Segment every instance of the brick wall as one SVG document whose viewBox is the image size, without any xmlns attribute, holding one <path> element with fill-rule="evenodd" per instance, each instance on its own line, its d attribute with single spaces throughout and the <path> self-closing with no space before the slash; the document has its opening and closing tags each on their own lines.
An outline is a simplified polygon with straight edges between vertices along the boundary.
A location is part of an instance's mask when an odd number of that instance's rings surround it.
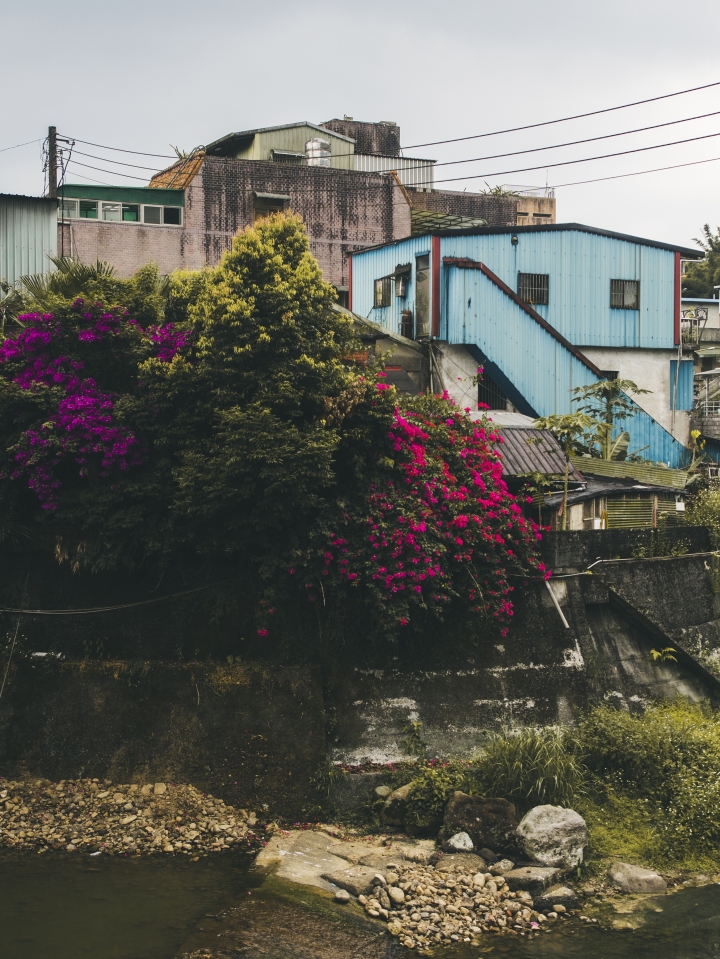
<svg viewBox="0 0 720 959">
<path fill-rule="evenodd" d="M 455 191 L 436 190 L 428 191 L 410 188 L 409 193 L 414 209 L 465 216 L 483 217 L 491 227 L 514 226 L 517 221 L 517 198 L 478 194 Z"/>
<path fill-rule="evenodd" d="M 400 128 L 396 124 L 363 122 L 359 121 L 334 119 L 320 124 L 325 128 L 334 132 L 355 139 L 355 153 L 390 156 L 400 156 Z"/>
<path fill-rule="evenodd" d="M 184 228 L 76 220 L 59 227 L 59 249 L 64 244 L 65 253 L 90 264 L 98 259 L 110 261 L 122 276 L 127 276 L 149 261 L 157 262 L 163 274 L 179 268 L 195 269 L 217 264 L 236 232 L 252 224 L 254 219 L 253 192 L 289 195 L 289 208 L 302 216 L 308 231 L 312 253 L 318 259 L 325 279 L 339 287 L 348 285 L 347 252 L 410 235 L 410 210 L 402 192 L 391 178 L 379 174 L 209 156 L 186 190 Z"/>
</svg>

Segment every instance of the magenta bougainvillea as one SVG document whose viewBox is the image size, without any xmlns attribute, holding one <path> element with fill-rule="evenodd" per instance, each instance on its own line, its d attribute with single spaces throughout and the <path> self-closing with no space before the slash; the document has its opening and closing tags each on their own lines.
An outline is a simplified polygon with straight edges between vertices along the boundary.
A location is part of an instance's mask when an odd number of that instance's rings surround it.
<svg viewBox="0 0 720 959">
<path fill-rule="evenodd" d="M 473 613 L 498 621 L 504 633 L 513 614 L 512 592 L 529 570 L 545 578 L 550 575 L 534 553 L 541 535 L 538 525 L 523 515 L 521 506 L 502 478 L 501 437 L 488 421 L 473 422 L 445 396 L 413 400 L 413 410 L 396 410 L 387 436 L 391 452 L 386 476 L 371 484 L 360 507 L 345 511 L 324 553 L 324 575 L 369 588 L 378 603 L 393 613 L 398 626 L 406 626 L 415 607 L 422 606 L 441 616 L 453 600 L 461 599 Z"/>
<path fill-rule="evenodd" d="M 136 371 L 138 360 L 154 356 L 167 363 L 188 343 L 189 331 L 175 329 L 172 324 L 142 328 L 122 309 L 105 309 L 101 303 L 89 305 L 79 298 L 73 304 L 70 317 L 61 318 L 51 314 L 27 314 L 18 318 L 24 329 L 16 336 L 6 339 L 0 347 L 0 362 L 6 382 L 26 393 L 44 392 L 51 411 L 44 410 L 42 422 L 23 430 L 14 449 L 14 467 L 9 474 L 10 479 L 27 478 L 28 484 L 39 497 L 43 510 L 56 510 L 61 482 L 57 474 L 60 466 L 70 460 L 76 463 L 81 477 L 94 473 L 101 477 L 108 477 L 113 469 L 125 470 L 142 462 L 142 444 L 132 430 L 117 423 L 115 413 L 118 394 L 99 387 L 96 376 L 89 375 L 83 348 L 92 344 L 92 365 L 117 378 L 117 368 L 128 354 L 127 345 Z M 133 386 L 137 384 L 137 374 L 130 379 Z"/>
</svg>

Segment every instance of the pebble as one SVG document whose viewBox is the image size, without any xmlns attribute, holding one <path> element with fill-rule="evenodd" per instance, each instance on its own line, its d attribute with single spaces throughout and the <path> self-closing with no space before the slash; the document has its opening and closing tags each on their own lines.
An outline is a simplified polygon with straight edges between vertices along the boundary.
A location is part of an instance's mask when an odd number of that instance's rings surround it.
<svg viewBox="0 0 720 959">
<path fill-rule="evenodd" d="M 60 850 L 71 852 L 142 855 L 159 853 L 195 855 L 235 848 L 254 852 L 262 843 L 266 827 L 254 828 L 258 821 L 254 813 L 239 810 L 190 786 L 164 783 L 122 785 L 96 779 L 82 779 L 53 782 L 44 779 L 20 781 L 0 780 L 0 847 L 17 849 Z"/>
<path fill-rule="evenodd" d="M 344 903 L 348 903 L 350 900 L 350 894 L 346 890 L 342 889 L 338 889 L 336 892 L 334 897 L 337 902 Z"/>
<path fill-rule="evenodd" d="M 534 909 L 530 894 L 523 891 L 511 892 L 501 876 L 493 876 L 489 873 L 477 873 L 465 866 L 455 863 L 450 869 L 441 862 L 436 865 L 413 863 L 393 864 L 393 873 L 377 874 L 371 894 L 358 897 L 358 901 L 370 917 L 386 919 L 388 932 L 407 948 L 429 955 L 437 946 L 462 941 L 478 945 L 482 934 L 489 931 L 501 931 L 536 935 L 547 917 Z"/>
</svg>

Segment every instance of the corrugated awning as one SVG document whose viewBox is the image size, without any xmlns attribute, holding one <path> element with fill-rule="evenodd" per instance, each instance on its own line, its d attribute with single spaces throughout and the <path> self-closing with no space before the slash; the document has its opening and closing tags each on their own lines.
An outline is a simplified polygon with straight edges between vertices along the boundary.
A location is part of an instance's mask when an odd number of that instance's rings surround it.
<svg viewBox="0 0 720 959">
<path fill-rule="evenodd" d="M 504 428 L 499 431 L 504 442 L 497 448 L 503 459 L 503 475 L 514 476 L 537 472 L 547 475 L 564 476 L 565 468 L 565 456 L 556 438 L 548 431 L 520 427 L 516 428 Z M 582 482 L 582 477 L 571 462 L 569 472 L 570 479 L 575 482 Z"/>
</svg>

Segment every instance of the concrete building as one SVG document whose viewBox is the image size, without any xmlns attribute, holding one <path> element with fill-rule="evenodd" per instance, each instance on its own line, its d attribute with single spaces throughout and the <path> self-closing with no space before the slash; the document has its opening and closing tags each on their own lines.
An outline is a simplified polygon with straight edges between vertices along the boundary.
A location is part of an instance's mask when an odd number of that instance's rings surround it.
<svg viewBox="0 0 720 959">
<path fill-rule="evenodd" d="M 341 303 L 345 302 L 349 282 L 348 256 L 359 249 L 442 228 L 464 228 L 483 225 L 512 226 L 517 221 L 518 197 L 437 190 L 432 186 L 434 160 L 400 156 L 400 129 L 391 122 L 365 123 L 346 118 L 321 125 L 304 122 L 227 134 L 155 176 L 145 188 L 108 187 L 68 184 L 62 187 L 58 247 L 85 262 L 108 260 L 125 276 L 149 261 L 157 262 L 162 272 L 215 265 L 238 231 L 276 211 L 294 211 L 301 215 L 307 227 L 311 249 L 321 265 L 325 279 L 338 289 Z M 181 212 L 168 221 L 164 210 L 178 206 Z"/>
<path fill-rule="evenodd" d="M 544 226 L 485 228 L 412 237 L 352 255 L 351 310 L 388 329 L 431 342 L 438 385 L 448 390 L 461 406 L 476 409 L 479 401 L 494 410 L 513 410 L 531 417 L 571 412 L 572 389 L 612 378 L 630 379 L 651 392 L 632 397 L 638 412 L 622 426 L 631 434 L 630 451 L 643 450 L 642 456 L 675 467 L 686 461 L 693 393 L 693 362 L 682 357 L 679 258 L 703 255 L 683 248 L 576 224 L 559 224 Z M 479 387 L 473 382 L 478 365 L 485 368 Z"/>
</svg>

